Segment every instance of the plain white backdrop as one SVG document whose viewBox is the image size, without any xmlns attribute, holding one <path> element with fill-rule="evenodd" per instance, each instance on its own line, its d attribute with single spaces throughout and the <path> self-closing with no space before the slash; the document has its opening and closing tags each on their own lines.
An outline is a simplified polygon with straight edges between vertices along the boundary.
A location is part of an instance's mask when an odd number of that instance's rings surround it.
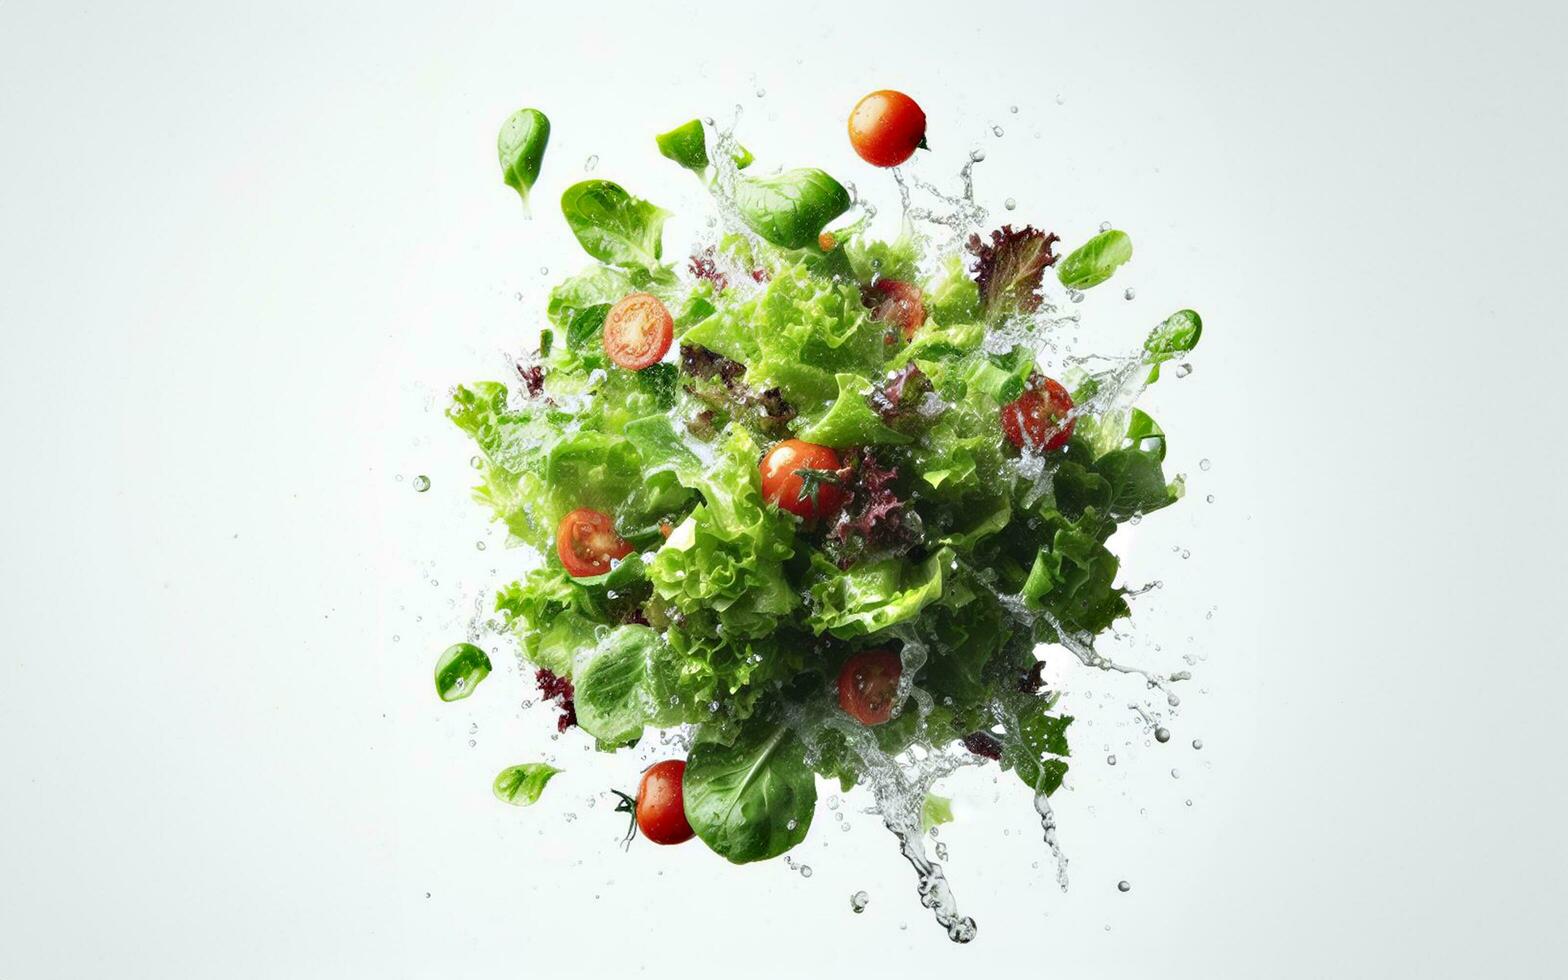
<svg viewBox="0 0 1568 980">
<path fill-rule="evenodd" d="M 1544 976 L 1563 970 L 1563 555 L 1562 363 L 1568 33 L 1559 3 L 845 4 L 69 4 L 5 0 L 0 18 L 0 977 L 963 976 L 1009 970 L 1054 977 Z M 845 833 L 824 809 L 800 854 L 810 879 L 776 861 L 734 870 L 697 846 L 618 852 L 606 790 L 617 763 L 547 737 L 551 719 L 507 657 L 474 699 L 442 706 L 431 693 L 430 662 L 517 563 L 466 496 L 468 449 L 439 415 L 451 383 L 499 375 L 537 329 L 549 280 L 581 264 L 554 201 L 588 166 L 679 212 L 666 241 L 679 250 L 700 214 L 695 182 L 656 155 L 650 135 L 694 115 L 743 113 L 742 135 L 766 165 L 821 165 L 893 210 L 892 183 L 852 157 L 841 127 L 853 100 L 879 86 L 911 91 L 933 121 L 922 175 L 945 182 L 980 147 L 979 189 L 995 220 L 1035 221 L 1079 241 L 1107 219 L 1133 233 L 1137 259 L 1084 304 L 1085 336 L 1128 337 L 1180 305 L 1201 309 L 1208 327 L 1191 376 L 1152 393 L 1190 497 L 1127 540 L 1127 580 L 1167 583 L 1141 602 L 1124 650 L 1163 670 L 1198 661 L 1170 745 L 1149 745 L 1125 705 L 1143 692 L 1060 666 L 1078 722 L 1071 789 L 1057 797 L 1074 888 L 1058 893 L 1021 790 L 978 773 L 957 783 L 950 874 L 980 938 L 952 948 L 917 904 L 907 870 L 853 795 Z M 530 223 L 497 176 L 495 128 L 519 105 L 542 107 L 556 126 Z M 532 810 L 496 804 L 488 782 L 500 767 L 548 752 L 567 770 Z"/>
</svg>

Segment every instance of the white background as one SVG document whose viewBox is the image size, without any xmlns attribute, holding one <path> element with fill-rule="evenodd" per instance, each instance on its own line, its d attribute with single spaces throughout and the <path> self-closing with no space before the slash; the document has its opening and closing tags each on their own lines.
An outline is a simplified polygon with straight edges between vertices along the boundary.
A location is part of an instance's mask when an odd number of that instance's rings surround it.
<svg viewBox="0 0 1568 980">
<path fill-rule="evenodd" d="M 0 977 L 384 977 L 968 975 L 1007 969 L 1054 977 L 1538 976 L 1559 973 L 1564 952 L 1562 506 L 1565 21 L 1561 4 L 810 4 L 428 4 L 66 4 L 7 0 L 0 21 Z M 551 720 L 510 658 L 469 702 L 440 705 L 428 676 L 435 652 L 463 632 L 479 594 L 518 566 L 466 495 L 468 448 L 439 414 L 449 384 L 499 374 L 539 324 L 547 282 L 582 263 L 553 202 L 596 153 L 599 173 L 682 213 L 666 240 L 679 251 L 700 214 L 694 181 L 654 154 L 651 133 L 744 103 L 743 137 L 766 165 L 822 165 L 893 209 L 892 183 L 852 158 L 841 127 L 856 97 L 884 85 L 913 92 L 932 119 L 924 176 L 948 182 L 970 148 L 987 150 L 977 178 L 994 220 L 1035 221 L 1079 242 L 1107 219 L 1133 233 L 1138 257 L 1084 304 L 1083 341 L 1133 334 L 1183 304 L 1201 309 L 1208 327 L 1191 376 L 1151 393 L 1191 493 L 1128 540 L 1127 580 L 1167 582 L 1138 603 L 1128 654 L 1167 671 L 1200 656 L 1169 746 L 1149 745 L 1127 709 L 1135 684 L 1063 668 L 1077 751 L 1070 791 L 1057 796 L 1074 888 L 1056 892 L 1021 789 L 977 772 L 957 782 L 950 874 L 981 934 L 969 948 L 950 947 L 914 899 L 912 877 L 854 796 L 847 834 L 821 808 L 798 874 L 777 861 L 733 870 L 699 846 L 616 850 L 606 787 L 629 788 L 638 765 L 547 740 Z M 530 224 L 496 172 L 494 130 L 520 104 L 543 107 L 556 126 Z M 488 793 L 493 772 L 547 751 L 566 769 L 532 810 L 500 806 Z"/>
</svg>

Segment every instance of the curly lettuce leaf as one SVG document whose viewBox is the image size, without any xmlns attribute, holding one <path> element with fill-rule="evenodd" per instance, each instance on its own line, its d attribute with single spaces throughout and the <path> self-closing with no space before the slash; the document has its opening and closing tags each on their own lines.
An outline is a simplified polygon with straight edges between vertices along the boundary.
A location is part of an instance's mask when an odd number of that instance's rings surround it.
<svg viewBox="0 0 1568 980">
<path fill-rule="evenodd" d="M 944 570 L 954 557 L 949 549 L 940 549 L 918 565 L 899 558 L 861 563 L 842 570 L 818 554 L 813 554 L 809 587 L 810 603 L 807 623 L 816 634 L 829 633 L 842 639 L 849 639 L 879 632 L 916 618 L 925 607 L 941 598 L 943 590 Z"/>
</svg>

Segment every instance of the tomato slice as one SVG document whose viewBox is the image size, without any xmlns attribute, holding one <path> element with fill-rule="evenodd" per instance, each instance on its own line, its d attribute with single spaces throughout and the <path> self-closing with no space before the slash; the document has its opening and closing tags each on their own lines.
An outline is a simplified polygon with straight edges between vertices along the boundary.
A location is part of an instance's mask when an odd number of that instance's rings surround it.
<svg viewBox="0 0 1568 980">
<path fill-rule="evenodd" d="M 1074 406 L 1071 397 L 1063 386 L 1053 379 L 1038 374 L 1031 377 L 1028 388 L 1021 397 L 1001 408 L 1001 423 L 1007 440 L 1018 448 L 1050 452 L 1060 449 L 1068 443 L 1076 422 L 1069 416 Z"/>
<path fill-rule="evenodd" d="M 913 283 L 883 278 L 868 288 L 869 299 L 873 302 L 873 319 L 887 323 L 899 329 L 905 340 L 910 339 L 926 320 L 926 311 L 921 290 Z"/>
<path fill-rule="evenodd" d="M 840 707 L 863 725 L 872 726 L 883 724 L 891 718 L 896 692 L 903 666 L 898 655 L 886 650 L 877 649 L 860 652 L 846 660 L 838 675 L 838 696 Z"/>
<path fill-rule="evenodd" d="M 636 798 L 635 815 L 638 827 L 645 837 L 657 844 L 666 845 L 680 844 L 695 835 L 684 813 L 683 792 L 683 777 L 686 766 L 684 760 L 665 760 L 651 766 L 643 775 Z"/>
<path fill-rule="evenodd" d="M 603 342 L 606 352 L 615 364 L 627 370 L 637 371 L 659 362 L 670 348 L 673 338 L 673 318 L 662 302 L 651 294 L 640 292 L 623 297 L 607 314 L 603 327 Z"/>
<path fill-rule="evenodd" d="M 856 153 L 869 163 L 881 167 L 892 167 L 905 162 L 916 150 L 926 145 L 926 117 L 919 105 L 906 94 L 893 90 L 878 90 L 862 98 L 853 109 L 848 122 L 849 138 Z"/>
<path fill-rule="evenodd" d="M 567 514 L 558 525 L 556 540 L 557 553 L 568 573 L 574 577 L 588 577 L 603 574 L 610 570 L 612 561 L 622 558 L 631 552 L 632 546 L 615 532 L 611 518 L 602 512 L 586 508 L 579 508 Z"/>
<path fill-rule="evenodd" d="M 764 498 L 780 507 L 809 521 L 835 514 L 845 504 L 846 496 L 838 481 L 837 473 L 842 467 L 840 457 L 832 448 L 789 438 L 775 445 L 760 461 L 761 487 Z"/>
</svg>

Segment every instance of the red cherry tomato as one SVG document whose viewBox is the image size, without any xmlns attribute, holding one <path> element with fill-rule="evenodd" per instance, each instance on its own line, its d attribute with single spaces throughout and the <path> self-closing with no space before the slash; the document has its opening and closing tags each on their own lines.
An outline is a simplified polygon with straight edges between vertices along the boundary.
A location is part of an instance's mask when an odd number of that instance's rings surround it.
<svg viewBox="0 0 1568 980">
<path fill-rule="evenodd" d="M 608 355 L 615 364 L 627 370 L 637 371 L 659 362 L 670 348 L 673 337 L 673 318 L 662 302 L 651 294 L 639 292 L 623 297 L 608 313 L 603 325 L 603 345 Z"/>
<path fill-rule="evenodd" d="M 905 162 L 917 149 L 925 146 L 926 118 L 922 109 L 909 96 L 895 90 L 880 90 L 863 97 L 853 109 L 848 122 L 849 137 L 855 151 L 865 161 L 879 167 L 892 167 Z"/>
<path fill-rule="evenodd" d="M 632 551 L 631 545 L 616 534 L 611 518 L 601 512 L 586 508 L 579 508 L 567 514 L 558 525 L 556 540 L 557 553 L 568 573 L 575 577 L 588 577 L 603 574 L 609 571 L 613 560 L 624 557 Z"/>
<path fill-rule="evenodd" d="M 1053 379 L 1036 374 L 1030 380 L 1029 386 L 1022 396 L 1001 409 L 1001 423 L 1007 439 L 1016 447 L 1051 452 L 1066 446 L 1072 434 L 1076 422 L 1068 416 L 1074 406 L 1071 397 L 1063 386 Z"/>
<path fill-rule="evenodd" d="M 695 835 L 684 813 L 682 782 L 686 765 L 683 760 L 665 760 L 651 766 L 643 775 L 636 798 L 635 811 L 636 822 L 643 835 L 655 843 L 663 845 L 680 844 Z"/>
<path fill-rule="evenodd" d="M 838 454 L 829 447 L 789 438 L 777 444 L 762 458 L 760 465 L 762 493 L 765 499 L 788 511 L 808 520 L 833 515 L 843 506 L 846 496 L 833 475 L 842 467 Z"/>
<path fill-rule="evenodd" d="M 926 314 L 922 291 L 914 284 L 897 280 L 882 279 L 868 289 L 873 305 L 873 318 L 897 327 L 905 339 L 910 339 L 926 320 Z"/>
<path fill-rule="evenodd" d="M 838 676 L 838 696 L 840 707 L 863 725 L 870 726 L 880 725 L 891 718 L 895 696 L 902 669 L 901 660 L 897 655 L 886 650 L 867 650 L 854 655 L 845 662 Z"/>
</svg>

